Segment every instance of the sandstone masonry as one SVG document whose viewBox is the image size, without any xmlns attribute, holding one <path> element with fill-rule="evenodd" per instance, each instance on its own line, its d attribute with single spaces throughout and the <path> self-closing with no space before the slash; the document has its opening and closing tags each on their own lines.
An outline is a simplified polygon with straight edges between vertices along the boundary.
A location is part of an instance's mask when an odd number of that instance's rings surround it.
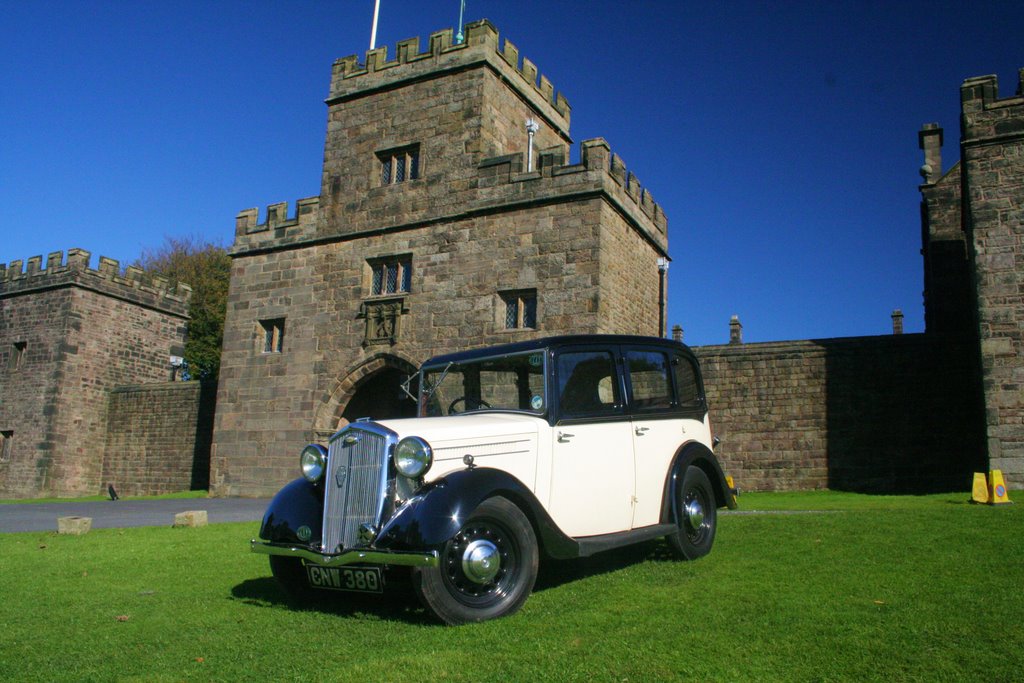
<svg viewBox="0 0 1024 683">
<path fill-rule="evenodd" d="M 973 352 L 969 344 L 928 334 L 899 335 L 694 347 L 704 370 L 714 433 L 722 440 L 715 453 L 744 490 L 830 489 L 869 492 L 924 492 L 962 490 L 968 486 L 973 472 L 985 469 L 981 401 L 970 400 L 978 378 L 971 365 L 961 362 Z"/>
<path fill-rule="evenodd" d="M 166 381 L 169 375 L 168 356 L 183 344 L 190 291 L 185 284 L 170 288 L 165 280 L 145 277 L 140 270 L 129 267 L 122 276 L 118 262 L 101 256 L 97 271 L 89 268 L 89 252 L 71 248 L 65 261 L 61 251 L 49 255 L 44 269 L 41 256 L 0 265 L 0 491 L 0 497 L 62 496 L 98 493 L 105 489 L 104 462 L 108 429 L 107 403 L 109 391 L 122 384 Z"/>
<path fill-rule="evenodd" d="M 262 224 L 255 208 L 238 214 L 211 471 L 213 490 L 225 495 L 267 495 L 294 477 L 297 448 L 312 439 L 323 440 L 346 420 L 373 413 L 377 417 L 408 414 L 416 405 L 403 397 L 399 384 L 421 362 L 434 353 L 566 332 L 663 333 L 658 259 L 667 257 L 667 217 L 601 138 L 581 143 L 578 163 L 570 163 L 569 105 L 507 39 L 500 45 L 495 28 L 485 21 L 466 26 L 466 42 L 453 45 L 451 30 L 433 34 L 423 53 L 417 40 L 399 43 L 396 58 L 389 61 L 386 47 L 337 61 L 332 72 L 321 195 L 299 201 L 291 217 L 285 204 L 271 205 Z M 528 159 L 527 119 L 537 122 L 534 159 Z"/>
<path fill-rule="evenodd" d="M 109 393 L 108 414 L 103 481 L 114 485 L 119 495 L 151 495 L 209 488 L 209 454 L 212 438 L 216 385 L 194 381 L 118 386 Z"/>
<path fill-rule="evenodd" d="M 953 270 L 953 295 L 946 298 L 945 318 L 955 318 L 941 327 L 965 327 L 977 348 L 970 361 L 980 365 L 980 391 L 984 400 L 987 452 L 992 469 L 1001 469 L 1013 486 L 1024 482 L 1024 291 L 1024 69 L 1020 70 L 1016 95 L 1000 99 L 995 75 L 968 79 L 961 85 L 961 160 L 943 175 L 939 153 L 943 132 L 932 123 L 921 130 L 922 146 L 926 151 L 925 183 L 922 187 L 924 233 L 927 241 L 953 245 L 968 257 L 958 263 L 960 271 Z"/>
</svg>

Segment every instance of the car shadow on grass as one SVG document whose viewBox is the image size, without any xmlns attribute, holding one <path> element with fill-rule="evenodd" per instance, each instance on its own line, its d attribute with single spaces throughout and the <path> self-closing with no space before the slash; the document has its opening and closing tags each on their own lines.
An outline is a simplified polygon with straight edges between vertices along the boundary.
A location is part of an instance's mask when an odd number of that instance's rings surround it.
<svg viewBox="0 0 1024 683">
<path fill-rule="evenodd" d="M 588 557 L 566 560 L 545 559 L 541 562 L 534 593 L 586 578 L 619 571 L 649 561 L 675 561 L 665 540 L 653 540 L 612 550 L 604 551 Z"/>
<path fill-rule="evenodd" d="M 396 579 L 382 594 L 370 594 L 336 591 L 319 591 L 315 600 L 298 600 L 289 596 L 272 576 L 246 580 L 232 588 L 231 598 L 250 606 L 314 611 L 338 616 L 372 620 L 399 621 L 415 624 L 438 624 L 420 605 L 407 579 Z"/>
<path fill-rule="evenodd" d="M 306 610 L 363 620 L 399 621 L 412 624 L 444 626 L 421 607 L 407 574 L 401 573 L 389 578 L 387 589 L 381 594 L 352 593 L 337 591 L 321 591 L 315 601 L 300 601 L 289 596 L 272 576 L 245 580 L 232 588 L 231 599 L 256 607 L 268 608 Z M 587 557 L 568 560 L 542 559 L 533 592 L 539 592 L 590 577 L 616 572 L 650 561 L 674 561 L 667 544 L 661 539 L 603 552 Z"/>
</svg>

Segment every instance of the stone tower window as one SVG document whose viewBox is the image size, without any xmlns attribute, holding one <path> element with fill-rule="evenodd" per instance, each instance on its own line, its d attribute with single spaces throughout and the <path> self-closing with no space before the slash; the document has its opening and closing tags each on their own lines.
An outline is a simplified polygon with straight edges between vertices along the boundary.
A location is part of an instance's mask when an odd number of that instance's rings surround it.
<svg viewBox="0 0 1024 683">
<path fill-rule="evenodd" d="M 259 321 L 263 331 L 263 353 L 281 353 L 283 349 L 283 342 L 285 330 L 285 318 L 279 318 Z"/>
<path fill-rule="evenodd" d="M 14 343 L 8 366 L 11 371 L 18 370 L 21 366 L 23 359 L 24 353 L 27 347 L 27 342 L 17 342 Z"/>
<path fill-rule="evenodd" d="M 13 431 L 8 430 L 6 431 L 0 431 L 0 462 L 8 462 L 10 461 L 13 438 Z"/>
<path fill-rule="evenodd" d="M 372 272 L 371 283 L 371 295 L 376 296 L 410 292 L 411 286 L 411 257 L 407 256 L 371 260 L 368 263 Z"/>
<path fill-rule="evenodd" d="M 381 172 L 381 185 L 395 184 L 419 178 L 419 144 L 407 147 L 377 153 L 380 164 Z"/>
<path fill-rule="evenodd" d="M 520 290 L 518 291 L 501 293 L 501 297 L 504 304 L 504 329 L 537 329 L 537 301 L 536 290 Z"/>
</svg>

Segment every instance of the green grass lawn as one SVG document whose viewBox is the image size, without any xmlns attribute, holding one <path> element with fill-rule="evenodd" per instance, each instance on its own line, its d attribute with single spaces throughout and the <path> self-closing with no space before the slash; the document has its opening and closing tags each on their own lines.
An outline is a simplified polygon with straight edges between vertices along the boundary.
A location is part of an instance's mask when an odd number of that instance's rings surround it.
<svg viewBox="0 0 1024 683">
<path fill-rule="evenodd" d="M 797 514 L 724 515 L 713 554 L 695 563 L 673 563 L 661 541 L 580 561 L 543 564 L 538 587 L 521 612 L 504 620 L 454 628 L 437 625 L 419 608 L 406 585 L 387 599 L 343 598 L 318 610 L 292 610 L 270 576 L 265 557 L 249 554 L 247 542 L 258 530 L 255 524 L 222 524 L 196 529 L 94 530 L 82 538 L 41 533 L 0 534 L 0 680 L 401 680 L 646 681 L 663 679 L 732 681 L 829 680 L 1011 681 L 1024 679 L 1019 653 L 1024 649 L 1024 519 L 1021 505 L 995 507 L 967 505 L 967 495 L 884 497 L 815 493 L 745 495 L 742 509 L 822 511 Z"/>
</svg>

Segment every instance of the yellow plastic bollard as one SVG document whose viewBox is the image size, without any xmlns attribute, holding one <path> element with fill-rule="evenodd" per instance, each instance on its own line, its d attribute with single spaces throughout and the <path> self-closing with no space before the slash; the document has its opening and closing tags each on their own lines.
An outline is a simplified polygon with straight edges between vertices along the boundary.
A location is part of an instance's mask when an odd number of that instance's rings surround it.
<svg viewBox="0 0 1024 683">
<path fill-rule="evenodd" d="M 985 473 L 981 473 L 975 472 L 974 476 L 971 502 L 981 504 L 989 503 L 989 492 L 987 479 Z"/>
<path fill-rule="evenodd" d="M 999 470 L 994 470 L 990 472 L 989 483 L 989 503 L 994 505 L 999 504 L 1007 504 L 1012 502 L 1009 498 L 1002 472 Z"/>
</svg>

